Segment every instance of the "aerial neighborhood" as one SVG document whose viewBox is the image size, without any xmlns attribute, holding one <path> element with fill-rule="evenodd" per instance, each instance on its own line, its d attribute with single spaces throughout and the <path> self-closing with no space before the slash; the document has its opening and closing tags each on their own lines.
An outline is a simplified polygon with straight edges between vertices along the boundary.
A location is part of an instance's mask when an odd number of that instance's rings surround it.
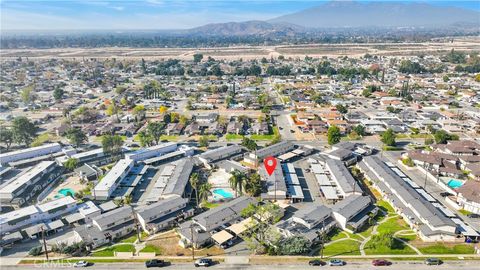
<svg viewBox="0 0 480 270">
<path fill-rule="evenodd" d="M 6 57 L 0 64 L 0 148 L 1 257 L 17 256 L 20 249 L 24 263 L 51 257 L 69 259 L 80 257 L 86 260 L 118 259 L 139 260 L 172 258 L 188 259 L 211 258 L 222 263 L 237 255 L 250 262 L 286 255 L 324 259 L 345 256 L 403 255 L 424 257 L 428 255 L 456 254 L 466 257 L 479 254 L 480 226 L 480 61 L 478 53 L 450 50 L 429 54 L 366 54 L 351 56 L 292 56 L 288 54 L 261 58 L 231 58 L 199 51 L 189 58 L 69 57 L 48 58 Z M 272 158 L 276 164 L 270 172 L 266 161 Z"/>
</svg>

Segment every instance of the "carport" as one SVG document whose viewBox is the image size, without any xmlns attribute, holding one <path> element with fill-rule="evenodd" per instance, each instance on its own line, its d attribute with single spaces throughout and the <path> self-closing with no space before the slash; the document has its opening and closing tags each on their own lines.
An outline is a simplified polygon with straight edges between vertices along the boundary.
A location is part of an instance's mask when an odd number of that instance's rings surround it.
<svg viewBox="0 0 480 270">
<path fill-rule="evenodd" d="M 218 244 L 221 245 L 234 237 L 234 236 L 225 230 L 223 230 L 219 232 L 212 235 L 212 239 Z"/>
<path fill-rule="evenodd" d="M 227 228 L 229 230 L 235 234 L 235 235 L 239 235 L 251 227 L 255 226 L 257 224 L 256 220 L 255 220 L 250 217 L 246 219 L 245 219 L 238 223 L 234 224 Z"/>
</svg>

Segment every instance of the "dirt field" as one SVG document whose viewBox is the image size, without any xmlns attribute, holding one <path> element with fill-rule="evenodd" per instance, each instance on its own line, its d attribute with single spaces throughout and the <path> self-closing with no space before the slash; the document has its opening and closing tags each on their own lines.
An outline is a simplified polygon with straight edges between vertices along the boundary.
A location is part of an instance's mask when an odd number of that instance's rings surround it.
<svg viewBox="0 0 480 270">
<path fill-rule="evenodd" d="M 443 53 L 452 49 L 463 51 L 480 51 L 480 37 L 467 37 L 463 38 L 455 38 L 453 42 L 447 42 L 441 41 L 437 42 L 417 43 L 381 43 L 359 44 L 320 44 L 276 46 L 239 46 L 212 48 L 79 48 L 51 49 L 21 49 L 1 50 L 0 57 L 4 60 L 21 56 L 31 59 L 66 58 L 72 59 L 75 58 L 79 59 L 84 57 L 93 58 L 139 59 L 144 58 L 151 60 L 159 60 L 173 58 L 188 60 L 193 59 L 193 54 L 198 53 L 202 53 L 206 57 L 210 56 L 216 59 L 234 60 L 242 58 L 243 60 L 277 57 L 281 55 L 294 58 L 302 58 L 307 55 L 312 57 L 333 56 L 339 56 L 360 57 L 367 53 L 378 55 L 389 55 L 396 56 L 422 54 L 426 53 L 430 54 Z"/>
<path fill-rule="evenodd" d="M 155 246 L 159 248 L 162 252 L 161 256 L 187 256 L 185 257 L 191 256 L 191 249 L 185 249 L 181 247 L 178 243 L 180 239 L 178 235 L 173 231 L 169 231 L 156 237 L 153 239 L 147 241 L 147 243 Z M 195 256 L 207 256 L 224 255 L 224 251 L 216 246 L 206 248 L 195 250 Z"/>
</svg>

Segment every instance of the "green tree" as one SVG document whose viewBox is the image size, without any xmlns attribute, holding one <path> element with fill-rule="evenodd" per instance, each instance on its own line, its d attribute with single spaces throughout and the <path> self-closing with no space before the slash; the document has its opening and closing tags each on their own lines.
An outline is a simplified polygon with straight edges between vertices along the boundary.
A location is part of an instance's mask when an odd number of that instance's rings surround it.
<svg viewBox="0 0 480 270">
<path fill-rule="evenodd" d="M 144 131 L 140 131 L 137 136 L 141 146 L 144 147 L 148 147 L 152 145 L 154 139 L 153 139 L 152 135 Z"/>
<path fill-rule="evenodd" d="M 450 134 L 444 130 L 440 130 L 442 129 L 435 131 L 434 135 L 434 139 L 437 144 L 444 144 L 448 142 L 446 141 L 453 140 L 457 140 L 459 139 L 458 135 L 452 134 Z"/>
<path fill-rule="evenodd" d="M 57 86 L 54 90 L 53 95 L 54 99 L 57 100 L 57 101 L 62 99 L 64 94 L 64 90 L 62 88 L 58 87 Z"/>
<path fill-rule="evenodd" d="M 114 114 L 117 118 L 117 122 L 118 120 L 120 123 L 119 112 L 122 110 L 113 102 L 107 107 L 106 112 L 106 114 L 109 116 L 113 116 Z"/>
<path fill-rule="evenodd" d="M 243 173 L 235 169 L 231 174 L 231 176 L 228 180 L 229 183 L 232 189 L 235 190 L 235 197 L 237 197 L 237 193 L 240 193 L 240 195 L 243 195 L 243 191 L 244 185 L 246 179 L 246 175 Z"/>
<path fill-rule="evenodd" d="M 327 133 L 327 138 L 328 144 L 333 145 L 338 143 L 339 141 L 340 143 L 341 136 L 341 132 L 339 128 L 337 126 L 333 125 L 329 127 Z"/>
<path fill-rule="evenodd" d="M 279 247 L 278 254 L 281 255 L 299 255 L 306 254 L 310 249 L 310 245 L 308 241 L 302 236 L 291 236 L 293 237 L 288 237 L 280 241 L 280 242 L 277 246 Z"/>
<path fill-rule="evenodd" d="M 341 113 L 341 114 L 345 114 L 348 112 L 348 108 L 345 105 L 341 104 L 337 104 L 336 107 L 337 111 Z"/>
<path fill-rule="evenodd" d="M 123 138 L 121 136 L 117 135 L 104 135 L 102 138 L 102 146 L 104 153 L 109 154 L 113 156 L 118 157 L 122 151 L 123 142 Z"/>
<path fill-rule="evenodd" d="M 389 127 L 381 136 L 381 141 L 387 146 L 396 146 L 395 135 L 394 131 L 390 128 Z"/>
<path fill-rule="evenodd" d="M 199 189 L 199 195 L 198 193 L 199 199 L 202 203 L 203 202 L 207 201 L 208 197 L 211 193 L 211 189 L 213 188 L 212 184 L 207 182 L 202 184 Z"/>
<path fill-rule="evenodd" d="M 359 124 L 359 125 L 356 126 L 352 129 L 360 136 L 365 136 L 366 134 L 365 127 Z"/>
<path fill-rule="evenodd" d="M 155 142 L 155 143 L 157 146 L 159 142 L 162 135 L 164 131 L 164 124 L 160 122 L 148 122 L 146 130 L 147 130 L 147 134 L 151 136 Z"/>
<path fill-rule="evenodd" d="M 145 109 L 144 105 L 137 105 L 132 109 L 132 113 L 135 117 L 136 122 L 137 121 L 143 119 L 145 116 Z"/>
<path fill-rule="evenodd" d="M 65 162 L 64 167 L 69 170 L 72 171 L 77 168 L 78 164 L 78 159 L 74 158 L 70 158 Z"/>
<path fill-rule="evenodd" d="M 255 141 L 247 137 L 243 137 L 241 145 L 248 149 L 248 150 L 253 151 L 257 150 L 258 147 Z"/>
<path fill-rule="evenodd" d="M 27 104 L 30 103 L 35 100 L 36 96 L 36 95 L 34 92 L 34 86 L 30 86 L 23 88 L 20 94 L 20 96 L 23 102 Z"/>
<path fill-rule="evenodd" d="M 198 145 L 199 143 L 199 147 L 208 147 L 209 143 L 209 139 L 208 136 L 202 136 L 199 138 Z"/>
<path fill-rule="evenodd" d="M 253 173 L 249 175 L 244 183 L 244 190 L 248 195 L 253 196 L 257 196 L 261 193 L 262 189 L 262 184 L 260 175 L 257 173 Z"/>
<path fill-rule="evenodd" d="M 5 144 L 7 152 L 14 141 L 14 134 L 12 130 L 4 127 L 0 127 L 0 142 Z"/>
<path fill-rule="evenodd" d="M 199 206 L 199 183 L 200 185 L 199 178 L 199 174 L 197 173 L 192 173 L 189 179 L 190 184 L 195 191 L 196 205 L 198 209 Z"/>
<path fill-rule="evenodd" d="M 12 129 L 15 142 L 19 144 L 23 143 L 27 146 L 31 145 L 30 144 L 36 136 L 37 131 L 38 127 L 34 124 L 27 118 L 23 116 L 15 117 L 12 123 Z"/>
<path fill-rule="evenodd" d="M 203 54 L 197 53 L 193 55 L 193 61 L 196 63 L 202 62 L 201 61 L 203 58 Z"/>
<path fill-rule="evenodd" d="M 79 128 L 70 128 L 66 131 L 65 136 L 70 142 L 72 144 L 78 147 L 80 145 L 87 141 L 88 138 L 87 137 L 85 133 Z"/>
</svg>

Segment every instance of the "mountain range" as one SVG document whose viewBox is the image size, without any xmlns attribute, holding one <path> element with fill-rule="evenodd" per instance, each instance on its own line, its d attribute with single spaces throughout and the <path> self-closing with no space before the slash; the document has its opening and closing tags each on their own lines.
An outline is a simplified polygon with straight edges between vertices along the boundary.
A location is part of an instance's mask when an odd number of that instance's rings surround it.
<svg viewBox="0 0 480 270">
<path fill-rule="evenodd" d="M 456 7 L 436 6 L 425 3 L 399 2 L 367 2 L 345 1 L 330 1 L 321 5 L 278 17 L 265 21 L 232 22 L 209 24 L 188 30 L 191 34 L 236 36 L 255 35 L 291 35 L 324 29 L 341 28 L 345 29 L 388 28 L 417 28 L 440 29 L 452 27 L 460 28 L 465 26 L 480 28 L 480 12 Z"/>
</svg>

